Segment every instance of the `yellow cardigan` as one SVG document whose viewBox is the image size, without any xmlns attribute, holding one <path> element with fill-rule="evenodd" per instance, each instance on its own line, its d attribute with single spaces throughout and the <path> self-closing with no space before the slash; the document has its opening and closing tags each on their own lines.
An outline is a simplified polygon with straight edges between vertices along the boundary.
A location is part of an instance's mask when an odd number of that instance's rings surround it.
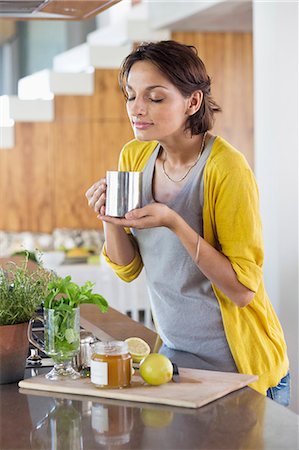
<svg viewBox="0 0 299 450">
<path fill-rule="evenodd" d="M 231 351 L 239 372 L 247 374 L 256 374 L 260 378 L 250 386 L 265 395 L 268 388 L 277 385 L 282 377 L 286 375 L 289 365 L 283 331 L 265 290 L 262 271 L 263 255 L 262 229 L 259 213 L 259 194 L 254 176 L 243 155 L 220 137 L 216 137 L 204 171 L 204 192 L 203 221 L 204 239 L 229 258 L 240 282 L 254 292 L 255 296 L 249 305 L 243 308 L 238 307 L 219 289 L 212 284 L 214 292 L 219 302 L 226 336 Z M 134 140 L 124 146 L 120 155 L 119 170 L 128 171 L 142 171 L 156 146 L 157 141 L 145 142 Z M 129 282 L 138 276 L 143 266 L 142 260 L 137 248 L 134 260 L 128 266 L 120 266 L 110 261 L 104 248 L 103 253 L 107 261 L 119 277 Z"/>
</svg>

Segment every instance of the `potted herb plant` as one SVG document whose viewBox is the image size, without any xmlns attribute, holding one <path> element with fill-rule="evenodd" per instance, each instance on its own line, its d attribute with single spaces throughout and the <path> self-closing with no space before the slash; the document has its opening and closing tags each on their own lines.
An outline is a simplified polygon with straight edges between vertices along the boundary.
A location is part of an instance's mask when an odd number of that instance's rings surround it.
<svg viewBox="0 0 299 450">
<path fill-rule="evenodd" d="M 35 264 L 33 269 L 29 270 L 28 257 L 28 253 L 20 265 L 14 262 L 10 261 L 0 268 L 0 384 L 10 383 L 18 381 L 23 378 L 28 353 L 29 343 L 27 337 L 28 322 L 41 304 L 48 292 L 48 285 L 54 275 L 44 270 L 41 266 Z"/>
<path fill-rule="evenodd" d="M 28 338 L 35 346 L 49 355 L 54 361 L 54 369 L 45 376 L 49 379 L 55 380 L 65 376 L 76 378 L 80 376 L 72 366 L 71 362 L 74 355 L 79 351 L 80 341 L 80 329 L 79 324 L 80 314 L 79 309 L 80 305 L 85 303 L 96 304 L 102 312 L 106 312 L 108 308 L 108 302 L 99 294 L 92 292 L 94 284 L 87 281 L 82 287 L 71 281 L 71 275 L 64 278 L 56 277 L 48 285 L 48 294 L 45 298 L 43 303 L 44 307 L 44 317 L 38 319 L 44 321 L 44 347 L 42 347 L 34 339 L 31 332 L 31 325 L 28 330 Z"/>
</svg>

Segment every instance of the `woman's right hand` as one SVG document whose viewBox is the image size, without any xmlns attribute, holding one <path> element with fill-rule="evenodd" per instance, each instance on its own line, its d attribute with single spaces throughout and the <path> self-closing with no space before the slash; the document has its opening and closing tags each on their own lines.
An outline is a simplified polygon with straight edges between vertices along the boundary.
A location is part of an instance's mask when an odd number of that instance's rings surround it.
<svg viewBox="0 0 299 450">
<path fill-rule="evenodd" d="M 127 266 L 134 259 L 136 251 L 131 239 L 124 229 L 122 223 L 113 224 L 113 223 L 105 224 L 104 222 L 105 244 L 106 252 L 111 261 L 119 265 Z M 107 187 L 105 178 L 102 178 L 91 186 L 85 193 L 89 206 L 97 213 L 97 218 L 103 221 L 105 217 L 106 191 Z M 120 218 L 118 222 L 122 222 Z"/>
<path fill-rule="evenodd" d="M 106 215 L 105 214 L 106 192 L 107 187 L 105 178 L 102 178 L 91 186 L 87 191 L 85 195 L 86 195 L 88 202 L 89 206 L 100 216 Z"/>
</svg>

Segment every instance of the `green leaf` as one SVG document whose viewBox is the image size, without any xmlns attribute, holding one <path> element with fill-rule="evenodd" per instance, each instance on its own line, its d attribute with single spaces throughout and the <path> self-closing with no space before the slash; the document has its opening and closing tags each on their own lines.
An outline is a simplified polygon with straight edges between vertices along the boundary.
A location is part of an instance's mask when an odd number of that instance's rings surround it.
<svg viewBox="0 0 299 450">
<path fill-rule="evenodd" d="M 99 294 L 92 294 L 85 302 L 84 299 L 81 303 L 81 304 L 88 303 L 97 305 L 101 310 L 102 312 L 106 312 L 108 309 L 108 303 L 104 297 L 103 297 Z"/>
<path fill-rule="evenodd" d="M 56 307 L 55 309 L 63 311 L 72 312 L 73 308 L 70 305 L 62 303 L 58 306 L 57 305 L 57 309 Z"/>
<path fill-rule="evenodd" d="M 69 328 L 65 330 L 65 337 L 67 341 L 69 344 L 73 343 L 76 339 L 75 333 L 73 329 Z"/>
</svg>

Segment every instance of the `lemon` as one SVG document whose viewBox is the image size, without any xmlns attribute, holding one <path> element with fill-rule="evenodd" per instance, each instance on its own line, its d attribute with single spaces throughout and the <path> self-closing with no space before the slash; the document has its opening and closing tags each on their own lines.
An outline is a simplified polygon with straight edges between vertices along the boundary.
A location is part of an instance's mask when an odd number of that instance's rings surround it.
<svg viewBox="0 0 299 450">
<path fill-rule="evenodd" d="M 83 247 L 75 247 L 67 251 L 67 256 L 70 257 L 86 257 L 90 256 L 90 253 L 88 249 Z"/>
<path fill-rule="evenodd" d="M 173 367 L 171 361 L 164 355 L 156 353 L 152 353 L 145 358 L 142 362 L 139 368 L 139 372 L 141 376 L 148 384 L 155 385 L 160 385 L 168 382 L 172 379 L 173 371 Z"/>
<path fill-rule="evenodd" d="M 143 339 L 136 337 L 130 337 L 125 340 L 128 344 L 129 353 L 131 354 L 133 362 L 138 363 L 143 359 L 148 356 L 150 352 L 150 348 L 148 344 Z"/>
</svg>

